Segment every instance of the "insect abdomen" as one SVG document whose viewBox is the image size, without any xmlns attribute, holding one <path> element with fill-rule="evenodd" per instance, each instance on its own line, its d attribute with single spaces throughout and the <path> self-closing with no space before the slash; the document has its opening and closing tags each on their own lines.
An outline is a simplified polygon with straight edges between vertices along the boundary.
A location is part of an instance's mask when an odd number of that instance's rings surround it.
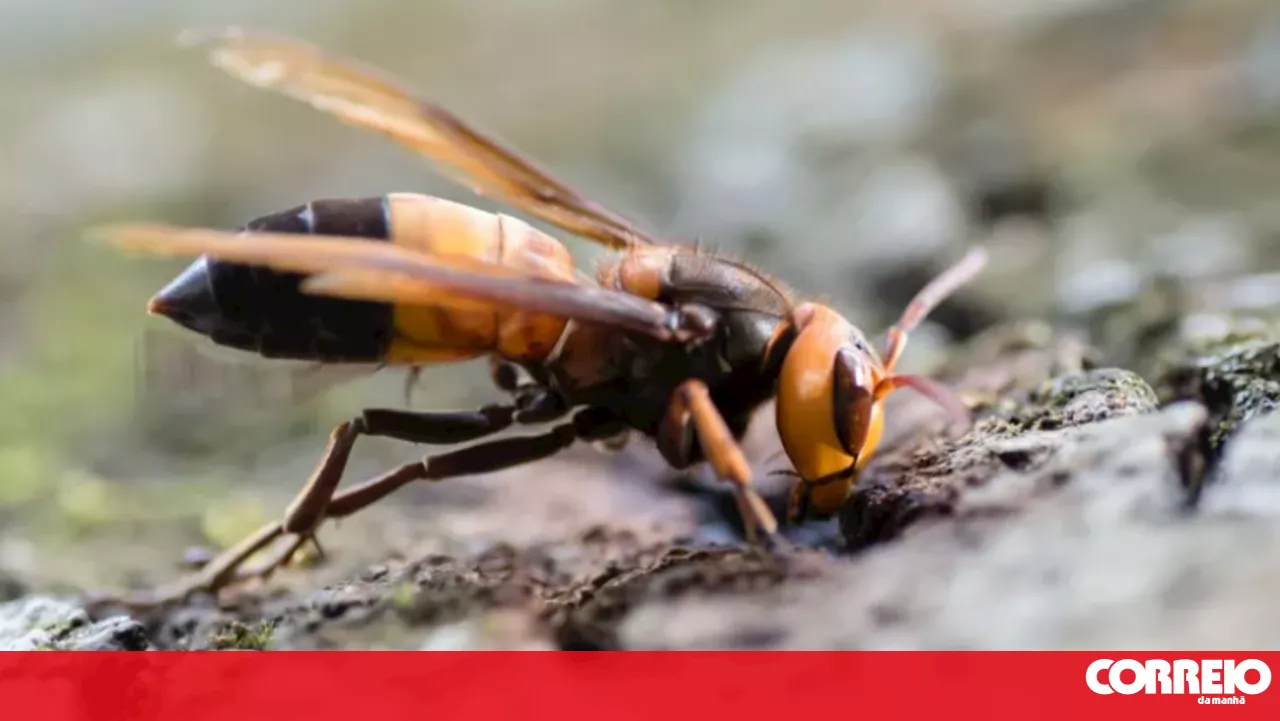
<svg viewBox="0 0 1280 721">
<path fill-rule="evenodd" d="M 405 193 L 386 196 L 392 242 L 432 255 L 460 255 L 500 265 L 509 270 L 568 281 L 574 280 L 575 270 L 572 257 L 562 244 L 517 218 L 485 211 L 436 197 Z M 529 363 L 547 358 L 558 342 L 568 322 L 564 318 L 504 309 L 475 309 L 473 302 L 468 308 L 451 306 L 443 295 L 440 306 L 395 306 L 392 313 L 395 338 L 387 353 L 387 362 L 424 364 L 438 357 L 447 360 L 467 358 L 493 352 L 512 360 Z"/>
<path fill-rule="evenodd" d="M 495 352 L 512 360 L 529 362 L 544 359 L 557 344 L 567 322 L 562 318 L 460 302 L 441 293 L 439 305 L 402 305 L 308 295 L 300 292 L 301 275 L 217 261 L 205 261 L 222 319 L 215 341 L 256 351 L 267 357 L 303 359 L 325 362 L 378 362 L 390 365 L 422 365 L 463 360 Z M 319 200 L 250 221 L 243 230 L 306 234 L 356 236 L 400 245 L 429 255 L 461 255 L 525 273 L 573 281 L 575 267 L 567 249 L 556 240 L 516 219 L 425 195 L 393 194 L 377 198 Z"/>
<path fill-rule="evenodd" d="M 268 358 L 282 358 L 333 363 L 348 362 L 379 362 L 394 342 L 393 311 L 389 304 L 322 297 L 302 293 L 298 287 L 304 276 L 209 259 L 204 261 L 211 290 L 221 316 L 218 329 L 211 334 L 215 342 L 253 350 Z M 382 242 L 389 239 L 387 218 L 382 198 L 319 200 L 255 219 L 244 226 L 244 230 L 308 234 L 352 235 Z"/>
</svg>

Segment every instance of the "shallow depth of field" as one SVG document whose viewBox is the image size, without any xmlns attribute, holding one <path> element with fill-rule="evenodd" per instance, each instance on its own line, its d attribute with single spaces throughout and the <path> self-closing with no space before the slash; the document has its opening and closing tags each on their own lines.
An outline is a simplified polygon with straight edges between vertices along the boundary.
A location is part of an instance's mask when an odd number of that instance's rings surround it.
<svg viewBox="0 0 1280 721">
<path fill-rule="evenodd" d="M 1 0 L 0 212 L 0 648 L 873 648 L 1262 647 L 1280 642 L 1273 606 L 1280 575 L 1280 332 L 1280 9 L 1262 0 L 1203 2 L 1105 0 L 916 2 L 597 0 L 228 2 Z M 534 157 L 572 184 L 667 237 L 733 254 L 836 306 L 876 341 L 921 284 L 976 243 L 990 248 L 989 268 L 913 333 L 901 367 L 953 385 L 974 411 L 975 426 L 958 434 L 910 390 L 892 398 L 886 441 L 839 517 L 788 529 L 789 547 L 765 553 L 744 544 L 731 496 L 705 469 L 677 475 L 642 441 L 613 456 L 585 446 L 524 469 L 407 489 L 320 534 L 324 550 L 256 585 L 145 615 L 86 603 L 94 594 L 166 583 L 281 513 L 314 465 L 331 428 L 366 407 L 404 405 L 406 375 L 262 361 L 219 349 L 144 311 L 146 300 L 186 263 L 125 255 L 82 238 L 95 223 L 142 220 L 226 228 L 309 200 L 416 190 L 498 211 L 391 142 L 232 79 L 174 41 L 180 30 L 238 24 L 287 33 L 376 65 Z M 411 388 L 412 409 L 465 409 L 498 399 L 481 362 L 426 370 Z M 762 488 L 779 514 L 788 488 L 770 406 L 757 419 L 745 444 Z M 348 484 L 431 452 L 429 447 L 362 438 L 351 463 Z M 606 251 L 556 230 L 587 270 Z"/>
</svg>

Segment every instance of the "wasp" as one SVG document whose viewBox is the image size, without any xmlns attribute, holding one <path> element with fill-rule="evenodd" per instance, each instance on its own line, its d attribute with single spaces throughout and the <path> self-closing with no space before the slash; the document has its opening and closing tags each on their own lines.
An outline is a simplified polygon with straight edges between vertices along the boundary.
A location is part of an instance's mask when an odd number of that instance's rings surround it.
<svg viewBox="0 0 1280 721">
<path fill-rule="evenodd" d="M 830 306 L 797 298 L 780 281 L 738 260 L 658 237 L 553 177 L 523 155 L 375 69 L 287 36 L 233 28 L 193 38 L 208 48 L 214 64 L 245 82 L 285 94 L 354 127 L 377 132 L 420 154 L 445 176 L 559 229 L 615 250 L 591 276 L 578 270 L 564 244 L 524 220 L 423 194 L 395 193 L 375 198 L 318 200 L 259 218 L 234 231 L 139 223 L 98 228 L 95 235 L 128 251 L 196 258 L 190 266 L 150 299 L 148 310 L 220 345 L 274 358 L 417 368 L 488 357 L 493 381 L 507 400 L 472 411 L 422 412 L 373 407 L 334 428 L 319 464 L 280 520 L 266 525 L 188 576 L 133 600 L 156 605 L 201 590 L 214 591 L 287 565 L 326 521 L 350 516 L 407 484 L 482 474 L 535 462 L 583 441 L 622 445 L 632 433 L 650 440 L 670 467 L 683 470 L 705 462 L 733 489 L 749 542 L 777 539 L 778 521 L 753 486 L 752 472 L 739 444 L 756 410 L 774 400 L 777 429 L 794 478 L 786 519 L 828 518 L 841 506 L 881 439 L 886 396 L 903 387 L 925 394 L 956 419 L 967 420 L 969 411 L 949 388 L 924 377 L 893 372 L 911 331 L 932 309 L 983 269 L 986 251 L 975 247 L 918 292 L 877 351 L 859 329 Z M 420 444 L 462 444 L 339 491 L 353 446 L 361 436 L 382 436 Z M 549 425 L 542 433 L 485 439 L 515 426 Z M 275 546 L 279 547 L 252 569 L 249 560 Z"/>
</svg>

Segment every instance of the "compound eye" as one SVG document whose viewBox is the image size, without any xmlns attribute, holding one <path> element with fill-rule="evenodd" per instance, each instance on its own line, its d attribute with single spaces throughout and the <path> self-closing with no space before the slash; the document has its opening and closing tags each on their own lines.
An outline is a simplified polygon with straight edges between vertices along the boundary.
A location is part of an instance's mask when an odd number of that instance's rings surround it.
<svg viewBox="0 0 1280 721">
<path fill-rule="evenodd" d="M 834 366 L 832 408 L 837 437 L 845 451 L 856 459 L 860 456 L 871 428 L 873 407 L 875 402 L 870 370 L 866 367 L 864 359 L 848 349 L 844 349 L 838 352 Z"/>
</svg>

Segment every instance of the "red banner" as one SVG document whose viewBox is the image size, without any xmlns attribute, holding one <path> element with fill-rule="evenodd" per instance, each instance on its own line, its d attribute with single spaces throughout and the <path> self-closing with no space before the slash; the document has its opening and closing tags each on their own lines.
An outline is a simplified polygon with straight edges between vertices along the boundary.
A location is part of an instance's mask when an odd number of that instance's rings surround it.
<svg viewBox="0 0 1280 721">
<path fill-rule="evenodd" d="M 971 712 L 978 718 L 1130 720 L 1152 712 L 1162 721 L 1186 718 L 1280 719 L 1280 688 L 1271 688 L 1271 669 L 1280 663 L 1280 654 L 1198 652 L 1157 654 L 1112 652 L 1068 653 L 801 653 L 762 652 L 702 653 L 302 653 L 280 652 L 254 653 L 76 653 L 0 653 L 0 714 L 9 719 L 177 720 L 384 721 L 400 717 L 439 720 L 530 718 L 657 721 L 725 719 L 955 718 Z"/>
</svg>

